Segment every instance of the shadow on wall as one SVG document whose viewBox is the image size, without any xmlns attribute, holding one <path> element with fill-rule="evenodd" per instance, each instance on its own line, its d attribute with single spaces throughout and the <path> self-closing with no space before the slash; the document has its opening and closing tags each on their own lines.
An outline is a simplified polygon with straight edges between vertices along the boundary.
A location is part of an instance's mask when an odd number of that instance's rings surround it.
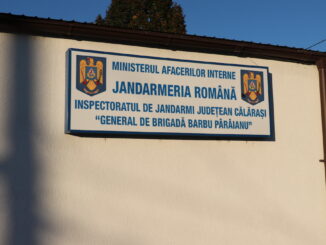
<svg viewBox="0 0 326 245">
<path fill-rule="evenodd" d="M 10 56 L 7 60 L 10 64 L 10 81 L 0 81 L 8 83 L 9 91 L 9 100 L 7 104 L 10 108 L 7 116 L 2 117 L 7 119 L 7 126 L 10 152 L 9 156 L 0 163 L 0 177 L 3 178 L 7 189 L 8 215 L 6 240 L 4 244 L 9 245 L 37 245 L 37 231 L 39 227 L 38 204 L 38 198 L 36 190 L 38 175 L 38 163 L 36 158 L 33 140 L 33 136 L 35 132 L 35 126 L 33 110 L 33 79 L 32 71 L 37 67 L 33 67 L 33 45 L 31 37 L 19 35 L 12 35 Z"/>
</svg>

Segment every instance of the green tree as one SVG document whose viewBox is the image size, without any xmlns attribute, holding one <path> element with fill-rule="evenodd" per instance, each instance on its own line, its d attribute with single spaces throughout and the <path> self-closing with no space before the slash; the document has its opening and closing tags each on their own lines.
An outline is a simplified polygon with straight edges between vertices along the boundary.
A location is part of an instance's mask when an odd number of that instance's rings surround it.
<svg viewBox="0 0 326 245">
<path fill-rule="evenodd" d="M 173 2 L 173 0 L 112 0 L 111 4 L 106 11 L 106 15 L 103 19 L 102 15 L 98 15 L 95 21 L 97 24 L 118 27 L 144 30 L 165 32 L 185 34 L 186 32 L 185 18 L 181 6 Z"/>
</svg>

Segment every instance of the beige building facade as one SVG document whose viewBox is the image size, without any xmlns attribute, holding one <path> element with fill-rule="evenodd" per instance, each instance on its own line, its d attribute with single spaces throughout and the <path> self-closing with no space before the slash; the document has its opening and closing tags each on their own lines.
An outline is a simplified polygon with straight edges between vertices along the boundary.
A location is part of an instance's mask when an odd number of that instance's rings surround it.
<svg viewBox="0 0 326 245">
<path fill-rule="evenodd" d="M 53 245 L 84 245 L 95 244 L 124 245 L 128 244 L 143 245 L 212 245 L 219 244 L 326 245 L 326 199 L 324 166 L 323 126 L 320 83 L 322 74 L 313 60 L 325 59 L 326 55 L 322 53 L 263 45 L 190 36 L 107 29 L 94 25 L 3 15 L 1 15 L 0 31 L 0 130 L 0 244 Z M 182 59 L 268 67 L 272 75 L 275 140 L 238 140 L 214 138 L 206 139 L 193 137 L 189 138 L 132 137 L 116 135 L 85 136 L 65 134 L 66 68 L 66 53 L 70 48 Z M 108 40 L 101 39 L 104 32 L 108 32 Z"/>
</svg>

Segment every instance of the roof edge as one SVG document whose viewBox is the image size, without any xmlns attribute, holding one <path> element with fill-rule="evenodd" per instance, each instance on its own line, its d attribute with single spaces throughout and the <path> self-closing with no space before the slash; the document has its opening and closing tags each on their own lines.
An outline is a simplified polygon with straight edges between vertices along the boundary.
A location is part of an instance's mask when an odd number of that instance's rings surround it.
<svg viewBox="0 0 326 245">
<path fill-rule="evenodd" d="M 251 57 L 311 64 L 315 64 L 321 59 L 326 59 L 326 52 L 321 52 L 295 48 L 265 44 L 260 44 L 252 42 L 239 41 L 209 37 L 147 31 L 110 27 L 89 23 L 83 23 L 72 21 L 57 20 L 0 13 L 0 32 L 23 34 L 80 40 L 101 42 L 116 43 L 140 46 L 161 48 L 166 49 L 209 53 L 229 55 L 243 57 Z"/>
</svg>

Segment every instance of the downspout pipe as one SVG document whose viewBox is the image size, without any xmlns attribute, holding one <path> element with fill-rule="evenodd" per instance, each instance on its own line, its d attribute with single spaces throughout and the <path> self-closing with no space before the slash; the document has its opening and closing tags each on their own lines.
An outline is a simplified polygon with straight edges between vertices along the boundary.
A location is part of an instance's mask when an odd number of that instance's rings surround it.
<svg viewBox="0 0 326 245">
<path fill-rule="evenodd" d="M 320 90 L 321 107 L 322 125 L 323 145 L 323 159 L 321 160 L 319 160 L 325 164 L 325 183 L 326 181 L 326 159 L 325 161 L 326 155 L 326 58 L 320 58 L 316 63 L 319 72 Z"/>
</svg>

